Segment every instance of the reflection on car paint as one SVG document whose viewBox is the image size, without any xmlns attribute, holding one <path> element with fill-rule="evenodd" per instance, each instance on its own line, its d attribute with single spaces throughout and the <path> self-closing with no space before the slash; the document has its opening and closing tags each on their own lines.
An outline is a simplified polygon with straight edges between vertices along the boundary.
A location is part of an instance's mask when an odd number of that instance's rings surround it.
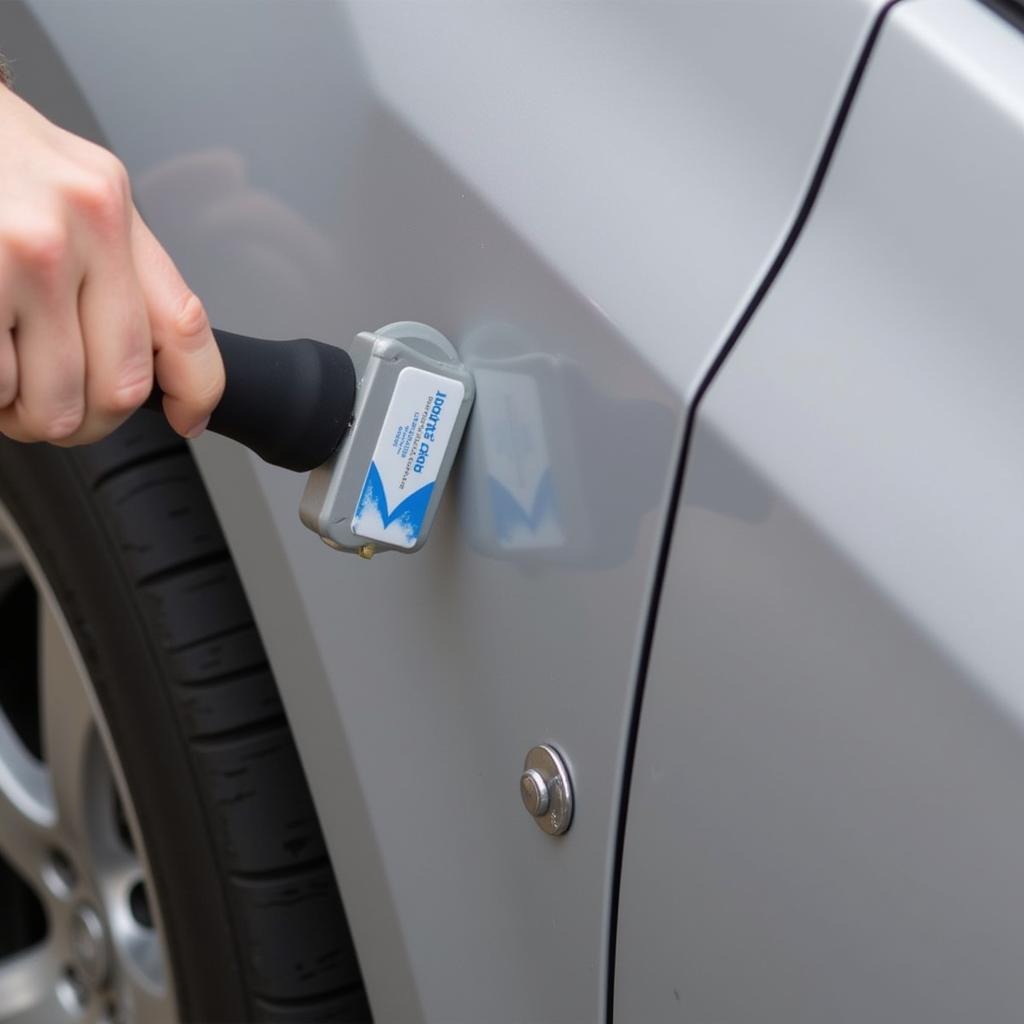
<svg viewBox="0 0 1024 1024">
<path fill-rule="evenodd" d="M 598 390 L 576 362 L 563 355 L 550 355 L 550 339 L 543 345 L 512 324 L 492 323 L 476 329 L 461 341 L 462 354 L 476 381 L 477 401 L 465 448 L 465 484 L 461 490 L 462 512 L 475 548 L 486 555 L 529 563 L 553 562 L 580 567 L 608 567 L 625 561 L 633 551 L 638 522 L 658 501 L 663 490 L 662 453 L 671 441 L 674 419 L 671 408 L 649 400 L 617 399 Z M 608 497 L 628 494 L 635 504 L 632 522 L 625 524 Z"/>
</svg>

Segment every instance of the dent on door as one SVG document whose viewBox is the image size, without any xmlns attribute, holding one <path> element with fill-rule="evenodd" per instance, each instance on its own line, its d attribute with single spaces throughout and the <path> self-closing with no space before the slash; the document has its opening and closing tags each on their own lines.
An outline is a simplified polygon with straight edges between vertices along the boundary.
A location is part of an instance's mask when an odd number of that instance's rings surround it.
<svg viewBox="0 0 1024 1024">
<path fill-rule="evenodd" d="M 1001 1022 L 1019 1019 L 1024 993 L 1019 951 L 1024 947 L 1024 761 L 1021 614 L 1024 604 L 1020 382 L 1024 376 L 1019 295 L 1024 253 L 1024 35 L 973 0 L 924 0 L 897 6 L 887 18 L 816 206 L 781 275 L 700 406 L 643 709 L 624 855 L 616 985 L 616 1020 L 708 1022 Z"/>
<path fill-rule="evenodd" d="M 344 344 L 356 331 L 405 318 L 431 323 L 451 338 L 477 374 L 477 403 L 460 467 L 427 549 L 410 559 L 349 560 L 324 550 L 295 521 L 302 484 L 208 437 L 195 449 L 251 598 L 312 784 L 375 1010 L 381 1019 L 595 1021 L 603 1011 L 609 887 L 624 739 L 644 614 L 689 395 L 789 225 L 878 2 L 780 3 L 749 5 L 298 4 L 107 5 L 103 17 L 61 2 L 33 4 L 73 70 L 110 140 L 134 173 L 139 202 L 220 326 L 269 336 L 307 334 Z M 577 800 L 571 830 L 556 839 L 532 825 L 517 789 L 526 750 L 546 740 L 558 746 L 575 778 Z"/>
</svg>

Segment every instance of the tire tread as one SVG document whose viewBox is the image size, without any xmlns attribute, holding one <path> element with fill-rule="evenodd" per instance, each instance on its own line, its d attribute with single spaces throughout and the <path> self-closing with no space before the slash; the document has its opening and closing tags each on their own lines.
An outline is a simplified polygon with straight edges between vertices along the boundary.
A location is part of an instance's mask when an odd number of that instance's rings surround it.
<svg viewBox="0 0 1024 1024">
<path fill-rule="evenodd" d="M 370 1015 L 342 905 L 304 773 L 250 609 L 217 519 L 189 450 L 157 417 L 141 413 L 104 441 L 78 452 L 78 464 L 118 547 L 164 665 L 221 869 L 255 1021 L 369 1021 Z"/>
</svg>

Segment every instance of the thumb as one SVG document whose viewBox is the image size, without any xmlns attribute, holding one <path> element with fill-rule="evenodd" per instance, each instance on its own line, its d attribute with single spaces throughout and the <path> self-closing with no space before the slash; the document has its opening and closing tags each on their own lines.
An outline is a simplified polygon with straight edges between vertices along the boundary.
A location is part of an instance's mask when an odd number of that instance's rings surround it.
<svg viewBox="0 0 1024 1024">
<path fill-rule="evenodd" d="M 189 288 L 171 259 L 135 210 L 132 227 L 132 248 L 136 272 L 146 306 L 153 340 L 155 375 L 165 396 L 163 406 L 168 423 L 182 436 L 194 437 L 201 433 L 223 394 L 225 380 L 223 363 L 202 303 Z"/>
</svg>

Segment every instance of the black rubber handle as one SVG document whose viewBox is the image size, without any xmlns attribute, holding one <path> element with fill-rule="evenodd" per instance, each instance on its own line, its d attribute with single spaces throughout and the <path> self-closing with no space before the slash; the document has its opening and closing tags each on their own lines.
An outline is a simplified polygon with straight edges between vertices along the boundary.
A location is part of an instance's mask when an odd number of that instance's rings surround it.
<svg viewBox="0 0 1024 1024">
<path fill-rule="evenodd" d="M 225 366 L 226 380 L 224 395 L 211 417 L 208 429 L 242 444 L 271 464 L 296 471 L 309 471 L 325 462 L 336 451 L 350 424 L 355 399 L 356 375 L 350 355 L 342 349 L 306 338 L 289 341 L 270 341 L 246 337 L 213 329 Z M 163 394 L 157 384 L 143 407 L 160 411 Z"/>
</svg>

